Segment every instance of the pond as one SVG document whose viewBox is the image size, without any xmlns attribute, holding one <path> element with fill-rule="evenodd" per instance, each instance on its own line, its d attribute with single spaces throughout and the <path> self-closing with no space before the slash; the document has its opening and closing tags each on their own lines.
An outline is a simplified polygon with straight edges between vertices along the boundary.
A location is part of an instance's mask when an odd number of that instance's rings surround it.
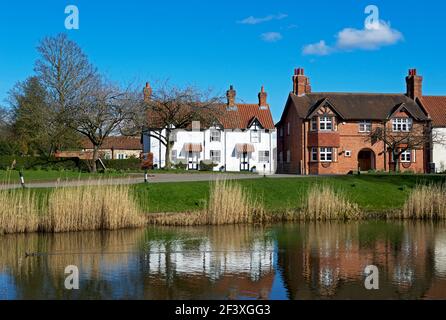
<svg viewBox="0 0 446 320">
<path fill-rule="evenodd" d="M 0 236 L 0 299 L 305 299 L 446 299 L 446 223 L 398 222 L 354 222 L 348 223 L 311 223 L 252 226 L 245 225 L 210 227 L 154 228 L 105 232 L 87 232 L 50 235 L 46 234 L 11 235 Z M 70 265 L 79 268 L 79 290 L 65 289 L 65 268 Z M 364 285 L 367 274 L 364 268 L 374 264 L 379 270 L 379 290 L 367 290 Z"/>
</svg>

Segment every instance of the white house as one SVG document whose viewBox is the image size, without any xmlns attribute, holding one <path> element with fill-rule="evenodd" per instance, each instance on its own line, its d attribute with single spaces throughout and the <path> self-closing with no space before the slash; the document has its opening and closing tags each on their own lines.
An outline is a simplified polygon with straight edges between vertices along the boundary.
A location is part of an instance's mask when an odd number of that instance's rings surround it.
<svg viewBox="0 0 446 320">
<path fill-rule="evenodd" d="M 433 143 L 433 146 L 431 148 L 431 158 L 433 163 L 435 163 L 435 172 L 440 173 L 446 172 L 446 146 L 445 142 L 446 138 L 446 96 L 422 96 L 421 100 L 422 104 L 428 112 L 432 120 L 432 127 L 433 136 L 438 143 Z"/>
<path fill-rule="evenodd" d="M 258 96 L 260 101 L 256 104 L 244 104 L 236 103 L 236 92 L 231 85 L 227 93 L 227 104 L 215 106 L 219 110 L 216 122 L 210 127 L 202 127 L 197 123 L 191 123 L 191 129 L 176 130 L 172 137 L 174 144 L 171 155 L 171 159 L 174 164 L 185 164 L 188 170 L 199 170 L 201 162 L 207 163 L 211 162 L 216 164 L 214 170 L 235 172 L 240 171 L 255 171 L 260 173 L 273 174 L 276 169 L 276 130 L 267 100 L 267 95 L 263 87 Z M 157 128 L 152 124 L 149 113 L 149 127 L 144 130 L 143 137 L 144 153 L 152 152 L 154 156 L 154 165 L 160 168 L 165 166 L 165 147 L 156 136 L 165 134 L 164 128 Z"/>
</svg>

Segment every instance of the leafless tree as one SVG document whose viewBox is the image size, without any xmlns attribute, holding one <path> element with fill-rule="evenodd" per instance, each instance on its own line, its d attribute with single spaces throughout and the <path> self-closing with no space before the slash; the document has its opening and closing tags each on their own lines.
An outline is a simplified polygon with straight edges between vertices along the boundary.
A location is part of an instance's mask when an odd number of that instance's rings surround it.
<svg viewBox="0 0 446 320">
<path fill-rule="evenodd" d="M 166 161 L 165 165 L 166 169 L 171 167 L 171 152 L 174 142 L 172 138 L 175 130 L 190 129 L 194 121 L 199 122 L 201 127 L 208 126 L 218 119 L 221 109 L 222 97 L 213 94 L 211 90 L 200 90 L 194 87 L 190 86 L 182 88 L 170 85 L 168 82 L 164 82 L 159 87 L 154 90 L 147 86 L 144 92 L 147 111 L 145 122 L 145 130 L 153 138 L 159 140 L 161 144 L 165 146 L 166 151 L 165 156 Z"/>
<path fill-rule="evenodd" d="M 393 158 L 396 173 L 400 170 L 400 158 L 403 153 L 409 150 L 414 150 L 428 148 L 433 143 L 445 143 L 445 137 L 437 132 L 432 130 L 428 125 L 415 124 L 411 126 L 410 130 L 406 132 L 400 131 L 397 132 L 389 130 L 384 127 L 377 127 L 371 132 L 367 140 L 372 142 L 374 144 L 380 141 L 386 146 L 386 150 L 389 150 Z"/>
<path fill-rule="evenodd" d="M 141 114 L 144 107 L 141 94 L 130 88 L 130 87 L 123 89 L 119 86 L 102 79 L 96 79 L 95 84 L 90 86 L 89 95 L 84 97 L 77 105 L 68 108 L 67 118 L 69 127 L 87 138 L 93 144 L 93 157 L 91 165 L 91 172 L 97 172 L 97 161 L 99 158 L 99 151 L 106 138 L 110 136 L 120 134 L 126 124 L 131 123 Z"/>
<path fill-rule="evenodd" d="M 65 34 L 60 34 L 54 37 L 46 37 L 40 43 L 37 49 L 41 57 L 36 61 L 35 70 L 41 82 L 46 87 L 49 107 L 48 113 L 51 120 L 48 124 L 48 129 L 53 137 L 57 138 L 56 148 L 60 148 L 70 140 L 75 140 L 74 132 L 66 129 L 68 127 L 67 110 L 72 108 L 80 103 L 89 96 L 92 89 L 95 85 L 97 77 L 97 73 L 96 69 L 89 61 L 87 57 L 79 46 L 68 38 Z"/>
</svg>

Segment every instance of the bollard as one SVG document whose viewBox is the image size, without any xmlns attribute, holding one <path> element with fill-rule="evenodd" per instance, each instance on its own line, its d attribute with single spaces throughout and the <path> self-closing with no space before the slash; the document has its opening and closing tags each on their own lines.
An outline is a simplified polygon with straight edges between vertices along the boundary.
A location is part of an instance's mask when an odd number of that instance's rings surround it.
<svg viewBox="0 0 446 320">
<path fill-rule="evenodd" d="M 144 179 L 144 183 L 148 183 L 149 182 L 148 179 L 148 172 L 149 171 L 145 170 Z"/>
<path fill-rule="evenodd" d="M 20 181 L 22 188 L 26 188 L 24 177 L 22 171 L 19 171 Z"/>
</svg>

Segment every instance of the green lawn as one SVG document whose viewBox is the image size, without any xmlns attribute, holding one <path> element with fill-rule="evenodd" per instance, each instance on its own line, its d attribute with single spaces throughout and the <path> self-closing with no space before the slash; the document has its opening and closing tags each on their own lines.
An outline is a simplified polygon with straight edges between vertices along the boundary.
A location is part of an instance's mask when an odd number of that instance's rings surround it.
<svg viewBox="0 0 446 320">
<path fill-rule="evenodd" d="M 101 173 L 93 174 L 85 172 L 68 171 L 44 170 L 24 170 L 23 172 L 26 182 L 43 182 L 61 180 L 67 180 L 90 179 L 96 179 L 126 177 L 132 173 L 125 172 L 121 173 L 119 172 Z M 0 183 L 19 183 L 19 171 L 10 171 L 0 170 Z"/>
<path fill-rule="evenodd" d="M 388 175 L 363 175 L 361 176 L 317 177 L 287 178 L 279 179 L 273 178 L 246 180 L 237 181 L 253 194 L 258 196 L 268 211 L 281 211 L 291 208 L 299 208 L 299 200 L 305 195 L 309 186 L 316 183 L 326 183 L 332 185 L 339 191 L 344 193 L 349 199 L 357 204 L 366 211 L 383 211 L 401 208 L 413 187 L 420 183 L 446 183 L 446 176 Z M 139 198 L 144 200 L 146 210 L 150 212 L 181 212 L 197 210 L 204 207 L 209 192 L 210 182 L 183 182 L 181 183 L 168 183 L 145 185 L 137 185 L 133 186 L 136 194 Z"/>
</svg>

